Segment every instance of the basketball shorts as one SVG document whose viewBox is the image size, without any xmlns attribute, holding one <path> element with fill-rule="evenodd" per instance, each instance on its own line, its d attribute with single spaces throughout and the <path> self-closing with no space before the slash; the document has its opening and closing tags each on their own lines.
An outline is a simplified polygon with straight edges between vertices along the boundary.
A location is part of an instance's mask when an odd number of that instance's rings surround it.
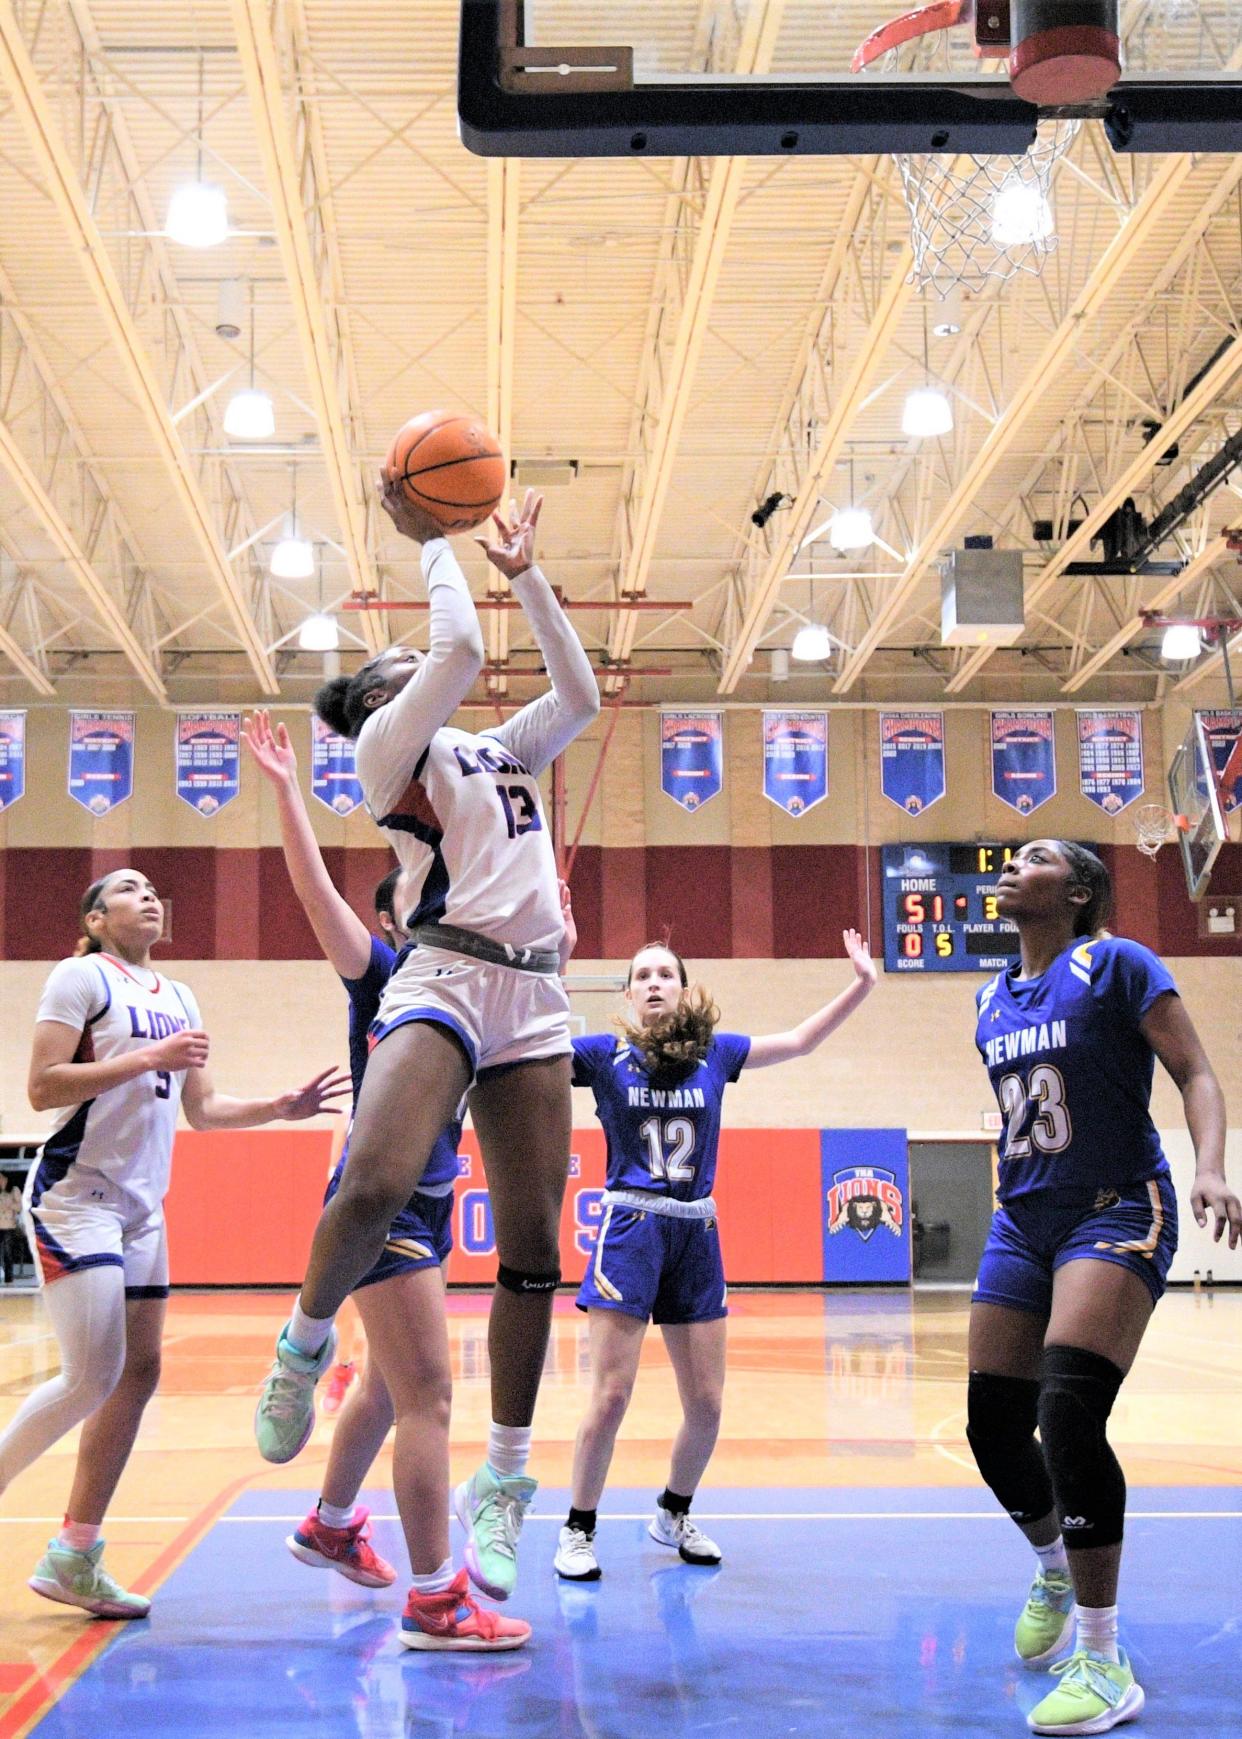
<svg viewBox="0 0 1242 1739">
<path fill-rule="evenodd" d="M 727 1296 L 714 1201 L 706 1200 L 702 1217 L 684 1218 L 639 1209 L 607 1198 L 595 1247 L 575 1301 L 580 1310 L 608 1309 L 661 1325 L 713 1321 L 727 1316 Z"/>
<path fill-rule="evenodd" d="M 82 1172 L 73 1176 L 73 1189 L 64 1188 L 65 1180 L 40 1193 L 37 1166 L 30 1171 L 24 1207 L 25 1230 L 41 1285 L 48 1285 L 91 1267 L 114 1266 L 123 1270 L 126 1299 L 167 1298 L 169 1291 L 167 1236 L 162 1203 L 154 1207 L 127 1194 L 103 1174 Z"/>
<path fill-rule="evenodd" d="M 392 1221 L 383 1250 L 371 1268 L 351 1290 L 356 1291 L 403 1274 L 441 1266 L 452 1250 L 452 1222 L 454 1195 L 451 1186 L 443 1196 L 416 1192 Z M 324 1199 L 325 1206 L 336 1194 L 347 1157 L 347 1149 L 342 1155 L 328 1184 Z"/>
<path fill-rule="evenodd" d="M 1044 1196 L 1019 1198 L 997 1208 L 982 1257 L 973 1295 L 976 1300 L 1027 1310 L 1047 1318 L 1051 1309 L 1054 1273 L 1068 1262 L 1085 1259 L 1100 1260 L 1126 1267 L 1141 1277 L 1156 1302 L 1162 1295 L 1178 1240 L 1176 1196 L 1167 1173 L 1120 1193 L 1112 1190 L 1101 1191 L 1093 1204 L 1051 1205 Z"/>
<path fill-rule="evenodd" d="M 372 1042 L 379 1042 L 397 1027 L 420 1020 L 441 1026 L 453 1033 L 465 1052 L 473 1074 L 548 1057 L 570 1054 L 569 1003 L 559 976 L 519 970 L 420 944 L 401 963 L 387 985 L 376 1022 L 371 1029 Z"/>
</svg>

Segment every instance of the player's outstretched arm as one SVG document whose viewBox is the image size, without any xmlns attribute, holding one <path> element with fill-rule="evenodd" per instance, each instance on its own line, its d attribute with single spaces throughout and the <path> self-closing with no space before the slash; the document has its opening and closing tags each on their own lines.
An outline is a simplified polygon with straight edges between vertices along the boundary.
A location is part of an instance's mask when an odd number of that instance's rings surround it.
<svg viewBox="0 0 1242 1739">
<path fill-rule="evenodd" d="M 559 972 L 563 976 L 569 961 L 576 949 L 578 939 L 569 886 L 564 880 L 559 880 L 558 885 L 564 929 L 558 952 L 559 964 Z"/>
<path fill-rule="evenodd" d="M 866 942 L 856 930 L 850 929 L 843 932 L 843 942 L 853 967 L 854 978 L 851 984 L 834 999 L 794 1028 L 786 1032 L 752 1038 L 744 1068 L 764 1067 L 807 1055 L 816 1048 L 851 1015 L 876 985 L 877 973 Z"/>
<path fill-rule="evenodd" d="M 322 1114 L 338 1115 L 342 1107 L 336 1101 L 350 1096 L 352 1088 L 350 1075 L 333 1067 L 321 1072 L 302 1087 L 269 1098 L 242 1099 L 218 1092 L 207 1070 L 201 1069 L 187 1073 L 182 1092 L 182 1104 L 191 1127 L 197 1130 L 214 1130 L 253 1127 L 279 1120 L 300 1121 Z"/>
<path fill-rule="evenodd" d="M 371 959 L 371 936 L 365 925 L 335 888 L 328 874 L 298 785 L 296 756 L 283 721 L 273 728 L 267 709 L 258 708 L 243 722 L 242 735 L 253 762 L 275 791 L 285 860 L 291 881 L 326 958 L 341 978 L 355 980 L 364 976 Z"/>
<path fill-rule="evenodd" d="M 1218 1241 L 1228 1227 L 1229 1248 L 1236 1248 L 1242 1238 L 1242 1203 L 1229 1187 L 1225 1172 L 1226 1111 L 1222 1091 L 1187 1011 L 1177 994 L 1168 993 L 1158 996 L 1140 1022 L 1140 1030 L 1181 1092 L 1187 1122 L 1196 1154 L 1196 1174 L 1191 1193 L 1191 1208 L 1198 1226 L 1205 1227 L 1210 1213 L 1214 1218 L 1214 1239 Z"/>
<path fill-rule="evenodd" d="M 534 540 L 543 498 L 528 489 L 521 511 L 511 502 L 508 518 L 495 514 L 496 540 L 476 539 L 491 564 L 509 580 L 521 604 L 543 657 L 552 688 L 488 733 L 501 741 L 533 775 L 539 775 L 598 714 L 600 705 L 599 692 L 586 652 L 534 557 Z"/>
</svg>

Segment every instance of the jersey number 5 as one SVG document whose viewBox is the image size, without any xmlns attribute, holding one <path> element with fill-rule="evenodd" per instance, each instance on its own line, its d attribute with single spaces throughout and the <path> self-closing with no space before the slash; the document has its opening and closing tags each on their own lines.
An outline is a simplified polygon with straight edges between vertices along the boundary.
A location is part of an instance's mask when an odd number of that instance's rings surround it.
<svg viewBox="0 0 1242 1739">
<path fill-rule="evenodd" d="M 166 1100 L 171 1097 L 171 1072 L 166 1070 L 156 1070 L 157 1084 L 154 1090 L 155 1096 Z"/>
<path fill-rule="evenodd" d="M 1064 1151 L 1073 1136 L 1069 1109 L 1065 1101 L 1065 1083 L 1060 1071 L 1050 1064 L 1038 1064 L 1030 1070 L 1028 1086 L 1017 1074 L 1006 1075 L 1000 1082 L 999 1095 L 1006 1120 L 1005 1160 L 1029 1158 L 1034 1147 L 1047 1154 Z M 1019 1133 L 1031 1110 L 1035 1112 L 1028 1136 Z"/>
<path fill-rule="evenodd" d="M 695 1127 L 688 1118 L 672 1118 L 662 1123 L 658 1117 L 646 1119 L 639 1127 L 639 1134 L 647 1144 L 649 1169 L 653 1178 L 673 1182 L 685 1182 L 693 1179 L 694 1167 L 688 1162 L 695 1148 Z"/>
</svg>

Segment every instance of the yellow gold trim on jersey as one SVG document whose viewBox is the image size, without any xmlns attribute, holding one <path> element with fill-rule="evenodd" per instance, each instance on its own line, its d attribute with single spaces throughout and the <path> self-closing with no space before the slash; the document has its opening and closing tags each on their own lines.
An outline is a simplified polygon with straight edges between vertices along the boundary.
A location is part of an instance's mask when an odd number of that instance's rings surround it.
<svg viewBox="0 0 1242 1739">
<path fill-rule="evenodd" d="M 623 1302 L 623 1295 L 604 1274 L 602 1264 L 605 1245 L 613 1210 L 611 1203 L 606 1210 L 598 1237 L 594 1260 L 596 1286 L 603 1296 L 613 1302 Z"/>
<path fill-rule="evenodd" d="M 399 1239 L 386 1241 L 385 1250 L 394 1254 L 422 1260 L 434 1260 L 436 1255 L 433 1249 L 412 1239 Z"/>
<path fill-rule="evenodd" d="M 1073 949 L 1070 959 L 1070 971 L 1084 983 L 1090 985 L 1093 962 L 1091 951 L 1095 943 L 1095 938 Z"/>
<path fill-rule="evenodd" d="M 1145 1238 L 1115 1243 L 1107 1241 L 1097 1241 L 1095 1248 L 1102 1251 L 1123 1252 L 1141 1255 L 1146 1259 L 1151 1260 L 1157 1248 L 1164 1224 L 1164 1211 L 1157 1180 L 1148 1180 L 1146 1187 L 1152 1210 L 1153 1218 Z"/>
</svg>

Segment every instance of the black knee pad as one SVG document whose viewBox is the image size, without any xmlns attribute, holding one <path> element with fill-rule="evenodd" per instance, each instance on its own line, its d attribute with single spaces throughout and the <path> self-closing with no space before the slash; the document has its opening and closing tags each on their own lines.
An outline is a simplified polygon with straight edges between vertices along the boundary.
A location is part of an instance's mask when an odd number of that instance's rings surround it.
<svg viewBox="0 0 1242 1739">
<path fill-rule="evenodd" d="M 1109 1359 L 1077 1347 L 1055 1345 L 1045 1348 L 1043 1377 L 1038 1408 L 1039 1428 L 1067 1547 L 1078 1549 L 1116 1545 L 1123 1539 L 1126 1490 L 1124 1475 L 1106 1436 L 1106 1424 L 1124 1375 Z"/>
<path fill-rule="evenodd" d="M 968 1384 L 967 1438 L 981 1475 L 1003 1507 L 1017 1523 L 1028 1524 L 1045 1518 L 1054 1508 L 1053 1488 L 1035 1434 L 1040 1387 L 1038 1381 L 971 1371 Z"/>
<path fill-rule="evenodd" d="M 497 1280 L 500 1285 L 521 1295 L 541 1294 L 554 1292 L 562 1279 L 560 1269 L 545 1273 L 534 1273 L 510 1268 L 501 1263 L 498 1267 Z"/>
</svg>

